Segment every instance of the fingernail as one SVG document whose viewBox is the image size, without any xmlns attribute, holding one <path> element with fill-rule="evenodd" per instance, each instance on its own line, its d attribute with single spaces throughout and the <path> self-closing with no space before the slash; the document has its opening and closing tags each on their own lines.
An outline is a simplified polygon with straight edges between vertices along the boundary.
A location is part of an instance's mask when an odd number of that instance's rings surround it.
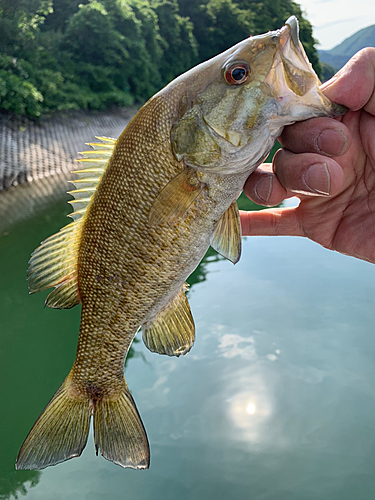
<svg viewBox="0 0 375 500">
<path fill-rule="evenodd" d="M 321 132 L 317 138 L 316 142 L 316 146 L 319 151 L 325 154 L 332 156 L 339 156 L 343 154 L 347 147 L 347 139 L 342 130 L 338 129 L 326 129 Z"/>
<path fill-rule="evenodd" d="M 312 192 L 323 195 L 329 195 L 330 191 L 330 177 L 328 169 L 326 163 L 318 163 L 310 166 L 303 176 L 303 180 L 306 186 L 310 192 Z"/>
<path fill-rule="evenodd" d="M 268 176 L 263 176 L 259 179 L 254 188 L 255 193 L 261 202 L 263 202 L 267 204 L 269 200 L 272 188 L 273 183 L 273 179 L 271 175 L 266 175 Z"/>
</svg>

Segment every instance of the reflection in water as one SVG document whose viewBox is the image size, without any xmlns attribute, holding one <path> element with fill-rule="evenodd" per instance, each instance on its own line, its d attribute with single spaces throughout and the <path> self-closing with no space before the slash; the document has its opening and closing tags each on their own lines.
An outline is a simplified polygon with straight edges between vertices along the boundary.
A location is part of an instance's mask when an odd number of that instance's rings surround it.
<svg viewBox="0 0 375 500">
<path fill-rule="evenodd" d="M 251 403 L 247 406 L 246 410 L 248 414 L 253 415 L 256 411 L 256 406 L 252 403 Z"/>
<path fill-rule="evenodd" d="M 190 276 L 187 280 L 190 286 L 205 281 L 207 277 L 209 264 L 213 262 L 217 262 L 225 259 L 221 255 L 216 252 L 211 246 L 209 248 L 205 255 L 200 264 Z"/>
<path fill-rule="evenodd" d="M 61 172 L 61 173 L 42 178 L 36 181 L 10 188 L 5 192 L 0 193 L 0 234 L 11 229 L 14 224 L 23 220 L 27 220 L 34 216 L 45 214 L 52 203 L 61 200 L 67 200 L 69 196 L 67 195 L 68 185 L 68 181 L 72 175 L 70 172 Z M 64 212 L 72 210 L 63 207 Z M 71 218 L 67 220 L 71 223 Z"/>
<path fill-rule="evenodd" d="M 16 498 L 25 494 L 38 483 L 43 473 L 39 471 L 15 471 L 14 464 L 20 445 L 40 411 L 54 393 L 71 366 L 76 346 L 80 308 L 69 311 L 46 310 L 42 308 L 43 298 L 28 296 L 25 276 L 28 259 L 31 253 L 43 239 L 56 232 L 68 222 L 64 216 L 72 210 L 66 203 L 67 179 L 70 175 L 64 172 L 12 188 L 0 194 L 0 260 L 3 264 L 0 285 L 0 304 L 3 309 L 0 313 L 2 320 L 0 331 L 0 363 L 2 380 L 7 380 L 7 384 L 0 387 L 1 412 L 0 441 L 0 499 Z M 240 428 L 247 430 L 243 414 L 249 418 L 260 418 L 267 407 L 258 392 L 234 396 L 230 405 L 230 415 Z M 253 339 L 245 339 L 235 335 L 227 335 L 223 332 L 219 348 L 223 357 L 230 358 L 239 355 L 249 360 L 254 356 Z M 211 265 L 225 259 L 210 248 L 201 263 L 187 281 L 192 285 L 205 281 Z M 146 412 L 152 405 L 151 394 L 158 399 L 157 404 L 163 406 L 163 399 L 168 397 L 169 387 L 165 387 L 166 377 L 171 375 L 172 368 L 164 377 L 156 380 L 155 385 L 145 397 L 143 408 Z M 201 416 L 196 414 L 189 419 L 184 430 L 185 434 L 204 426 Z M 132 347 L 127 358 L 127 363 L 134 357 L 145 359 L 143 354 Z M 240 208 L 255 208 L 254 204 L 241 198 L 239 202 Z M 252 415 L 249 411 L 252 404 L 255 409 Z M 33 387 L 27 386 L 26 381 L 32 381 Z M 165 399 L 165 406 L 170 402 Z"/>
<path fill-rule="evenodd" d="M 18 471 L 23 473 L 20 474 L 14 470 L 12 471 L 8 471 L 2 467 L 1 469 L 0 486 L 0 500 L 6 500 L 12 498 L 18 499 L 20 496 L 25 496 L 29 488 L 36 486 L 39 482 L 41 475 L 41 471 Z"/>
<path fill-rule="evenodd" d="M 52 179 L 46 179 L 10 190 L 0 200 L 0 206 L 8 213 L 12 213 L 13 221 L 18 220 L 18 225 L 7 224 L 7 232 L 0 237 L 0 262 L 7 262 L 7 266 L 2 270 L 2 278 L 0 284 L 0 303 L 4 308 L 2 326 L 0 330 L 0 344 L 2 348 L 0 355 L 1 377 L 8 381 L 6 391 L 1 393 L 1 410 L 0 443 L 0 499 L 16 498 L 37 484 L 42 474 L 40 471 L 15 471 L 14 466 L 17 453 L 31 425 L 54 392 L 68 371 L 72 362 L 76 345 L 80 311 L 78 307 L 71 310 L 61 311 L 42 309 L 43 299 L 39 297 L 28 297 L 25 275 L 29 255 L 42 239 L 55 232 L 66 222 L 65 215 L 70 210 L 64 199 L 49 207 L 48 212 L 40 197 L 40 208 L 36 200 L 44 192 L 49 203 L 64 194 L 65 186 L 62 190 L 57 175 Z M 205 280 L 211 263 L 224 259 L 210 248 L 199 266 L 189 279 L 191 285 Z M 153 396 L 157 396 L 157 405 L 163 405 L 163 400 L 168 394 L 168 388 L 160 389 L 166 382 L 166 376 L 161 380 L 157 379 L 142 406 L 146 412 L 152 405 Z M 135 338 L 126 360 L 126 366 L 132 358 L 142 358 L 145 362 L 144 352 L 133 347 L 141 340 Z M 30 203 L 27 209 L 19 211 L 20 218 L 13 209 L 21 202 L 23 193 L 28 193 L 29 200 L 34 198 L 35 203 Z M 31 378 L 38 386 L 30 388 L 24 388 L 28 373 L 32 373 Z M 33 356 L 40 361 L 36 366 Z M 8 358 L 14 360 L 12 364 L 7 363 Z"/>
<path fill-rule="evenodd" d="M 254 344 L 254 338 L 250 336 L 251 337 L 243 337 L 236 334 L 222 334 L 218 348 L 222 357 L 228 358 L 232 358 L 239 355 L 242 359 L 251 360 L 255 359 L 256 355 Z M 223 325 L 214 325 L 216 330 L 223 330 Z"/>
<path fill-rule="evenodd" d="M 236 394 L 229 400 L 228 410 L 229 416 L 234 425 L 232 439 L 238 440 L 243 443 L 256 444 L 264 443 L 268 440 L 264 433 L 267 429 L 268 425 L 268 421 L 272 414 L 271 396 L 267 387 L 261 379 L 254 374 L 254 377 L 248 379 L 247 390 Z M 245 387 L 239 383 L 238 387 Z"/>
</svg>

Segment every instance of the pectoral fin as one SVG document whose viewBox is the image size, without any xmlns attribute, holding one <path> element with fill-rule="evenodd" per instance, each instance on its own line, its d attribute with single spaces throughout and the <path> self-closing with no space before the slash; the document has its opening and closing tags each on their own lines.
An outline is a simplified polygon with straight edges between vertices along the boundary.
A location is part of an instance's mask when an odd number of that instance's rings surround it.
<svg viewBox="0 0 375 500">
<path fill-rule="evenodd" d="M 235 264 L 239 261 L 241 254 L 241 229 L 239 213 L 237 203 L 233 202 L 218 222 L 216 229 L 211 241 L 211 246 L 219 253 Z"/>
<path fill-rule="evenodd" d="M 185 355 L 191 348 L 195 339 L 195 328 L 188 301 L 186 297 L 183 288 L 177 295 L 172 302 L 167 305 L 152 322 L 142 325 L 143 336 L 143 340 L 146 346 L 150 351 L 171 356 L 176 356 Z"/>
<path fill-rule="evenodd" d="M 168 183 L 159 194 L 154 202 L 149 214 L 149 224 L 156 225 L 176 219 L 182 216 L 201 192 L 204 186 L 199 181 L 194 170 L 187 167 Z"/>
</svg>

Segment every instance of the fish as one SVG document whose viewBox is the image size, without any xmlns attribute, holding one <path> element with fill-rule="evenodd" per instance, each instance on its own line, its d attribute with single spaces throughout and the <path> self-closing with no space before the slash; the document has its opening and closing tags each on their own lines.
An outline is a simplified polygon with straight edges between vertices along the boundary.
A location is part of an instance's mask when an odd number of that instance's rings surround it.
<svg viewBox="0 0 375 500">
<path fill-rule="evenodd" d="M 81 455 L 87 441 L 91 417 L 93 421 L 96 454 L 125 468 L 148 469 L 150 462 L 150 449 L 145 429 L 124 377 L 124 364 L 132 341 L 141 327 L 144 345 L 152 352 L 177 357 L 189 352 L 195 340 L 194 320 L 186 296 L 186 279 L 197 266 L 210 245 L 231 262 L 238 263 L 241 253 L 241 228 L 236 201 L 248 177 L 264 160 L 286 125 L 319 116 L 339 116 L 346 109 L 328 100 L 319 89 L 320 82 L 308 60 L 299 38 L 298 20 L 292 15 L 281 29 L 249 38 L 181 75 L 156 94 L 138 111 L 117 140 L 100 136 L 83 155 L 74 181 L 72 222 L 47 239 L 34 251 L 29 262 L 28 279 L 30 294 L 54 287 L 46 300 L 47 307 L 62 309 L 82 304 L 81 319 L 76 357 L 71 370 L 28 434 L 20 450 L 16 464 L 16 469 L 41 469 Z"/>
</svg>

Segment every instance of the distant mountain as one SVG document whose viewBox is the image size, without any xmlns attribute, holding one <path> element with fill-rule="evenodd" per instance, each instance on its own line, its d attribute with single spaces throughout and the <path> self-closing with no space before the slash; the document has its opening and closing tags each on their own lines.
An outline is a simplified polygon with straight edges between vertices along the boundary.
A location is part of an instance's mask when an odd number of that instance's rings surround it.
<svg viewBox="0 0 375 500">
<path fill-rule="evenodd" d="M 341 43 L 330 50 L 318 50 L 320 61 L 329 65 L 337 70 L 344 66 L 349 59 L 358 51 L 365 47 L 375 47 L 375 24 L 362 29 L 346 39 Z"/>
</svg>

